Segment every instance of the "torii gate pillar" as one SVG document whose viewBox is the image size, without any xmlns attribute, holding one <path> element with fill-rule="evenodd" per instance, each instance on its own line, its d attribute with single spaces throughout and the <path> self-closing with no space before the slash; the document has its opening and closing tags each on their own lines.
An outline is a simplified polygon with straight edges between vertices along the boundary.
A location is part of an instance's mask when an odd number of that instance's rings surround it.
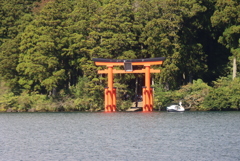
<svg viewBox="0 0 240 161">
<path fill-rule="evenodd" d="M 102 65 L 107 66 L 107 69 L 98 71 L 98 74 L 108 74 L 108 87 L 105 87 L 104 95 L 105 101 L 105 107 L 104 105 L 105 112 L 112 112 L 116 111 L 116 88 L 113 87 L 113 83 L 114 75 L 112 74 L 121 73 L 145 73 L 145 86 L 144 86 L 142 91 L 143 99 L 143 111 L 152 111 L 153 109 L 153 91 L 151 87 L 151 80 L 150 73 L 160 73 L 160 70 L 150 69 L 151 64 L 152 65 L 161 65 L 165 59 L 165 57 L 161 57 L 157 58 L 142 59 L 122 60 L 105 59 L 99 58 L 93 58 L 93 61 L 95 61 L 95 65 Z M 134 70 L 132 69 L 132 65 L 143 65 L 145 68 L 141 70 Z M 126 65 L 127 69 L 123 70 L 119 70 L 113 69 L 114 66 L 118 66 L 120 65 Z"/>
<path fill-rule="evenodd" d="M 153 95 L 151 85 L 150 69 L 150 65 L 145 65 L 145 87 L 144 85 L 142 93 L 143 97 L 143 111 L 152 111 L 153 109 Z"/>
<path fill-rule="evenodd" d="M 113 76 L 113 65 L 107 65 L 108 69 L 107 68 L 108 80 L 108 87 L 105 87 L 104 95 L 105 99 L 105 112 L 109 112 L 113 111 L 114 113 L 116 110 L 116 88 L 113 87 L 113 81 L 114 77 Z"/>
</svg>

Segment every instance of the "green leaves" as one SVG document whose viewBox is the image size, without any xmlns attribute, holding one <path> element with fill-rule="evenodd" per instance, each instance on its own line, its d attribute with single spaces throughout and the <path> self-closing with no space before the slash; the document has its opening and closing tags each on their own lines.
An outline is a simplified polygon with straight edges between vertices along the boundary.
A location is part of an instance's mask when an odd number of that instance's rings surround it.
<svg viewBox="0 0 240 161">
<path fill-rule="evenodd" d="M 238 1 L 237 0 L 233 0 L 227 1 L 217 0 L 216 7 L 216 9 L 212 17 L 211 18 L 212 25 L 215 27 L 215 26 L 219 28 L 220 27 L 227 28 L 225 27 L 230 27 L 231 25 L 238 24 L 240 20 L 239 19 L 240 5 Z"/>
<path fill-rule="evenodd" d="M 215 88 L 212 89 L 203 102 L 204 108 L 208 109 L 217 110 L 235 110 L 240 108 L 239 96 L 240 92 L 240 88 L 239 86 L 240 80 L 239 78 L 235 78 L 232 82 L 230 79 L 223 78 L 219 78 L 215 83 Z"/>
<path fill-rule="evenodd" d="M 230 27 L 225 29 L 224 33 L 223 31 L 223 36 L 219 37 L 219 42 L 225 45 L 226 45 L 226 47 L 231 49 L 232 50 L 239 48 L 240 48 L 240 25 L 234 25 Z M 239 52 L 238 54 L 240 54 Z M 237 53 L 236 54 L 237 56 Z"/>
<path fill-rule="evenodd" d="M 68 5 L 64 6 L 65 1 L 59 1 L 59 3 L 51 2 L 45 5 L 45 6 L 35 18 L 32 22 L 21 35 L 21 40 L 19 48 L 22 52 L 19 57 L 19 63 L 17 67 L 18 72 L 25 78 L 20 80 L 19 84 L 28 84 L 28 89 L 35 90 L 45 90 L 49 92 L 58 86 L 62 80 L 66 79 L 66 74 L 65 65 L 67 54 L 68 50 L 65 50 L 69 42 L 66 37 L 70 34 L 66 33 L 64 19 L 66 19 L 65 12 L 69 11 Z M 60 14 L 60 12 L 64 12 Z"/>
<path fill-rule="evenodd" d="M 130 32 L 132 31 L 132 19 L 131 19 L 133 16 L 131 10 L 131 6 L 127 3 L 125 3 L 125 0 L 121 0 L 117 1 L 112 1 L 107 4 L 103 6 L 99 9 L 91 20 L 91 25 L 92 31 L 89 33 L 93 39 L 95 45 L 93 49 L 91 50 L 100 52 L 102 53 L 97 54 L 99 58 L 100 57 L 118 58 L 118 56 L 121 56 L 123 52 L 130 50 L 134 47 L 136 43 L 135 41 L 135 37 L 134 33 Z M 96 50 L 100 45 L 101 49 L 102 50 Z"/>
<path fill-rule="evenodd" d="M 232 1 L 224 1 L 224 2 L 219 0 L 216 4 L 217 10 L 216 10 L 211 18 L 212 25 L 215 27 L 219 28 L 219 27 L 223 29 L 224 30 L 222 35 L 223 36 L 219 37 L 219 42 L 225 45 L 226 45 L 226 47 L 232 50 L 233 48 L 233 50 L 240 47 L 239 42 L 240 34 L 240 26 L 239 28 L 240 22 L 240 16 L 239 18 L 240 12 L 240 5 L 238 1 L 230 0 Z"/>
<path fill-rule="evenodd" d="M 216 28 L 221 29 L 220 32 L 222 32 L 222 34 L 218 39 L 219 43 L 223 44 L 226 48 L 230 49 L 230 51 L 233 55 L 233 79 L 235 78 L 236 74 L 236 67 L 237 63 L 235 61 L 238 57 L 239 59 L 240 51 L 240 19 L 240 6 L 239 1 L 235 0 L 228 1 L 224 1 L 218 0 L 216 4 L 216 10 L 211 18 L 212 25 Z"/>
<path fill-rule="evenodd" d="M 135 59 L 157 57 L 163 56 L 167 58 L 162 67 L 161 73 L 155 75 L 155 83 L 164 85 L 166 89 L 177 89 L 181 86 L 199 78 L 210 82 L 219 76 L 225 74 L 229 70 L 226 66 L 229 60 L 228 58 L 231 54 L 236 57 L 240 56 L 239 1 L 235 0 L 226 1 L 218 0 L 201 1 L 193 0 L 183 0 L 179 1 L 167 0 L 106 0 L 102 1 L 94 0 L 80 0 L 76 1 L 60 0 L 29 1 L 17 0 L 3 1 L 0 4 L 0 75 L 10 86 L 15 91 L 26 90 L 30 92 L 34 91 L 45 94 L 67 89 L 78 83 L 80 77 L 86 77 L 88 90 L 84 91 L 90 94 L 80 99 L 82 101 L 89 97 L 89 102 L 96 98 L 100 103 L 101 92 L 94 95 L 94 91 L 101 90 L 107 83 L 106 78 L 96 74 L 98 70 L 104 67 L 96 67 L 91 60 L 95 58 L 128 59 Z M 140 75 L 115 75 L 115 84 L 125 88 L 124 84 L 132 84 L 134 78 Z M 164 102 L 170 101 L 167 98 Z"/>
</svg>

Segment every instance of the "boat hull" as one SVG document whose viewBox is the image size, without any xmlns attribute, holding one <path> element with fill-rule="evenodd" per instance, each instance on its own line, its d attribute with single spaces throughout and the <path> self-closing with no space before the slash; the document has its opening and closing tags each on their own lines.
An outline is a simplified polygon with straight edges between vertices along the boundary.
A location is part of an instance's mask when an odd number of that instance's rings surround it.
<svg viewBox="0 0 240 161">
<path fill-rule="evenodd" d="M 167 112 L 184 112 L 184 110 L 180 110 L 171 109 L 167 110 Z"/>
<path fill-rule="evenodd" d="M 185 111 L 184 107 L 176 105 L 170 105 L 172 106 L 168 106 L 167 109 L 168 112 L 184 112 Z"/>
</svg>

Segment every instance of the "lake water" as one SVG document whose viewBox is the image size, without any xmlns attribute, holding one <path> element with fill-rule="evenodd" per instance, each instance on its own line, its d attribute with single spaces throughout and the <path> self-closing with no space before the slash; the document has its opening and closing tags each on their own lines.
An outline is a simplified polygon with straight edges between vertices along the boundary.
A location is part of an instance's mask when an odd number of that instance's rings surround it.
<svg viewBox="0 0 240 161">
<path fill-rule="evenodd" d="M 235 161 L 240 160 L 240 112 L 190 112 L 178 113 L 156 112 L 122 112 L 110 113 L 98 112 L 96 113 L 0 113 L 0 160 L 3 161 L 154 161 L 158 160 L 169 161 Z"/>
</svg>

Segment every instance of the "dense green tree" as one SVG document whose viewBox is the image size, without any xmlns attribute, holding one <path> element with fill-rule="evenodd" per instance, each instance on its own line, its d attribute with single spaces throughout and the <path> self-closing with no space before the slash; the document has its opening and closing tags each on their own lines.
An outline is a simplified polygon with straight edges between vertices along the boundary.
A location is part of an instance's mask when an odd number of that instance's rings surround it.
<svg viewBox="0 0 240 161">
<path fill-rule="evenodd" d="M 214 87 L 205 98 L 203 102 L 203 108 L 209 110 L 239 110 L 240 106 L 239 98 L 240 90 L 239 86 L 240 80 L 239 78 L 235 78 L 233 81 L 229 78 L 223 77 L 214 82 Z"/>
<path fill-rule="evenodd" d="M 204 82 L 200 79 L 196 80 L 193 80 L 193 83 L 190 83 L 184 86 L 183 86 L 178 90 L 173 93 L 175 93 L 175 97 L 183 101 L 184 105 L 184 106 L 186 109 L 203 110 L 207 110 L 209 109 L 204 109 L 206 108 L 202 105 L 205 98 L 209 93 L 209 92 L 211 89 L 211 87 L 209 86 Z"/>
<path fill-rule="evenodd" d="M 70 23 L 69 30 L 71 34 L 69 40 L 70 40 L 69 51 L 71 55 L 72 67 L 73 73 L 78 79 L 75 80 L 81 80 L 82 83 L 84 83 L 84 89 L 77 81 L 73 81 L 72 84 L 76 84 L 75 88 L 78 88 L 75 90 L 80 90 L 87 94 L 82 96 L 90 97 L 91 101 L 87 101 L 88 99 L 81 97 L 75 102 L 79 107 L 83 107 L 80 100 L 85 100 L 85 104 L 89 104 L 86 106 L 92 109 L 90 110 L 95 110 L 99 108 L 95 105 L 102 105 L 103 97 L 103 91 L 104 87 L 102 83 L 104 79 L 103 77 L 98 77 L 97 72 L 97 68 L 100 68 L 94 65 L 92 61 L 93 55 L 92 55 L 94 51 L 92 49 L 96 47 L 96 43 L 90 33 L 92 31 L 91 27 L 93 18 L 100 6 L 108 2 L 102 2 L 95 0 L 90 0 L 88 1 L 82 0 L 75 3 L 73 12 L 70 15 Z M 88 80 L 83 82 L 82 80 Z M 94 99 L 94 104 L 93 102 Z"/>
<path fill-rule="evenodd" d="M 193 1 L 181 1 L 179 4 L 181 8 L 182 12 L 181 11 L 182 19 L 182 26 L 180 31 L 179 32 L 180 39 L 181 43 L 181 49 L 180 51 L 181 59 L 179 64 L 180 72 L 181 70 L 179 79 L 182 79 L 182 84 L 192 83 L 193 79 L 199 78 L 205 71 L 206 73 L 207 65 L 206 58 L 207 56 L 205 52 L 204 54 L 203 47 L 204 43 L 202 42 L 207 41 L 208 37 L 204 37 L 206 31 L 207 33 L 209 25 L 208 23 L 209 21 L 208 12 L 208 8 L 206 1 L 205 3 L 201 1 L 191 0 Z"/>
<path fill-rule="evenodd" d="M 95 43 L 96 44 L 92 50 L 92 57 L 118 58 L 119 59 L 132 59 L 137 57 L 133 48 L 137 44 L 135 35 L 132 31 L 132 24 L 133 18 L 130 1 L 128 0 L 118 0 L 116 1 L 111 1 L 107 4 L 101 7 L 96 13 L 92 19 L 91 30 L 90 35 Z"/>
<path fill-rule="evenodd" d="M 16 68 L 18 64 L 19 52 L 20 52 L 18 48 L 19 48 L 19 38 L 17 38 L 9 40 L 2 44 L 0 54 L 0 74 L 2 79 L 6 81 L 6 85 L 10 87 L 13 92 L 17 94 L 18 93 L 20 92 L 19 85 L 18 87 L 18 82 L 19 76 L 17 70 L 16 72 Z"/>
<path fill-rule="evenodd" d="M 138 58 L 148 58 L 153 55 L 149 48 L 149 44 L 151 40 L 148 41 L 148 37 L 152 34 L 147 31 L 152 28 L 150 27 L 155 27 L 153 26 L 149 25 L 148 22 L 154 19 L 160 18 L 162 13 L 161 12 L 160 13 L 161 9 L 160 1 L 148 1 L 136 0 L 132 2 L 132 10 L 134 18 L 132 32 L 135 33 L 136 37 L 136 39 L 138 42 L 134 49 L 136 52 Z M 146 27 L 147 25 L 147 23 L 148 25 L 148 27 Z M 155 26 L 156 28 L 159 26 Z M 153 22 L 152 25 L 154 25 Z"/>
<path fill-rule="evenodd" d="M 173 100 L 183 99 L 189 104 L 193 104 L 197 108 L 209 109 L 202 105 L 203 96 L 208 91 L 204 89 L 206 83 L 194 80 L 200 79 L 209 83 L 218 77 L 227 75 L 229 60 L 237 60 L 233 67 L 239 64 L 240 47 L 239 6 L 239 0 L 206 0 L 202 1 L 194 0 L 105 0 L 27 0 L 0 0 L 0 77 L 10 88 L 9 101 L 14 94 L 19 94 L 23 100 L 32 94 L 40 93 L 50 95 L 59 90 L 59 97 L 63 102 L 55 103 L 54 107 L 60 105 L 73 110 L 75 106 L 80 109 L 97 110 L 102 106 L 103 94 L 103 88 L 107 85 L 106 74 L 98 75 L 97 70 L 105 68 L 95 66 L 91 58 L 129 59 L 163 57 L 167 58 L 161 68 L 161 73 L 154 75 L 155 84 L 160 87 L 156 89 L 158 103 L 162 107 L 167 103 Z M 122 102 L 123 95 L 127 93 L 132 94 L 141 92 L 131 86 L 141 86 L 143 74 L 116 74 L 114 81 L 120 101 L 118 102 L 119 110 L 124 110 L 126 102 Z M 223 93 L 224 99 L 233 93 L 227 86 L 215 86 L 208 98 L 214 97 L 214 92 L 219 94 Z M 225 105 L 229 109 L 239 108 L 234 94 Z M 20 101 L 21 105 L 32 106 L 31 102 Z M 236 85 L 238 81 L 228 82 L 237 91 Z M 214 109 L 223 109 L 224 105 L 219 108 L 213 104 Z M 184 99 L 180 92 L 187 94 Z M 177 92 L 171 90 L 181 89 Z M 233 73 L 235 78 L 236 68 Z M 124 67 L 113 67 L 122 69 Z M 12 98 L 16 103 L 16 98 Z"/>
<path fill-rule="evenodd" d="M 67 23 L 70 25 L 68 26 L 69 40 L 68 56 L 68 60 L 69 64 L 67 68 L 70 68 L 69 76 L 72 80 L 71 79 L 71 84 L 76 84 L 77 80 L 79 76 L 87 75 L 88 73 L 89 72 L 82 68 L 84 68 L 88 66 L 92 66 L 91 57 L 89 50 L 95 45 L 91 43 L 89 39 L 90 25 L 90 19 L 94 14 L 96 10 L 100 4 L 98 1 L 92 0 L 87 1 L 84 0 L 73 2 L 74 6 L 73 10 L 69 15 L 69 17 Z"/>
<path fill-rule="evenodd" d="M 237 61 L 235 60 L 238 60 L 240 55 L 240 5 L 240 1 L 238 0 L 229 0 L 227 1 L 217 0 L 216 6 L 216 10 L 211 18 L 212 26 L 216 28 L 221 31 L 222 31 L 222 35 L 219 37 L 218 41 L 224 45 L 225 45 L 225 47 L 229 49 L 233 56 L 231 59 L 233 60 L 233 78 L 237 77 L 236 76 L 237 67 Z"/>
<path fill-rule="evenodd" d="M 118 0 L 116 1 L 110 1 L 107 4 L 100 6 L 90 21 L 90 26 L 91 30 L 89 36 L 88 43 L 93 44 L 92 49 L 89 50 L 90 58 L 102 58 L 125 59 L 133 59 L 137 58 L 135 49 L 138 44 L 136 39 L 136 35 L 133 30 L 133 17 L 131 1 L 127 0 Z M 122 83 L 126 83 L 129 78 L 133 78 L 133 75 L 116 75 L 115 82 Z M 93 72 L 89 71 L 88 74 L 92 73 L 92 74 L 96 75 L 96 68 Z M 104 84 L 106 87 L 106 80 Z M 100 76 L 99 82 L 100 80 L 102 77 Z M 95 75 L 91 77 L 96 77 Z M 96 80 L 98 79 L 93 79 Z"/>
<path fill-rule="evenodd" d="M 21 76 L 19 83 L 21 85 L 26 89 L 36 91 L 44 92 L 48 91 L 49 92 L 60 86 L 61 82 L 65 80 L 67 76 L 67 71 L 66 67 L 67 61 L 66 56 L 68 52 L 64 50 L 68 47 L 68 34 L 66 30 L 67 25 L 66 20 L 68 18 L 67 15 L 71 9 L 71 5 L 66 1 L 49 1 L 43 8 L 36 16 L 32 23 L 26 27 L 25 31 L 21 34 L 21 38 L 20 47 L 21 53 L 19 57 L 19 63 L 17 67 L 18 72 Z"/>
<path fill-rule="evenodd" d="M 20 40 L 18 34 L 22 34 L 21 33 L 25 28 L 27 24 L 32 21 L 32 15 L 31 13 L 33 0 L 26 1 L 22 0 L 10 0 L 12 1 L 1 0 L 0 3 L 0 9 L 1 7 L 0 14 L 0 74 L 2 78 L 6 81 L 6 85 L 10 86 L 11 88 L 14 93 L 19 92 L 18 79 L 19 79 L 18 74 L 16 70 L 16 67 L 18 63 L 18 57 L 20 52 L 18 48 L 19 48 L 19 44 Z"/>
<path fill-rule="evenodd" d="M 9 39 L 12 39 L 16 37 L 19 32 L 23 32 L 22 31 L 25 27 L 26 24 L 32 19 L 31 16 L 32 2 L 33 4 L 34 0 L 27 0 L 29 1 L 21 0 L 11 0 L 9 1 L 5 0 L 1 0 L 0 3 L 0 9 L 1 7 L 0 14 L 0 45 L 1 47 L 2 43 Z"/>
<path fill-rule="evenodd" d="M 161 83 L 164 83 L 167 88 L 172 88 L 176 87 L 177 83 L 176 78 L 179 69 L 178 65 L 181 57 L 180 52 L 179 36 L 177 34 L 181 28 L 180 23 L 181 25 L 181 15 L 179 14 L 180 10 L 178 3 L 174 1 L 160 1 L 156 4 L 158 5 L 158 9 L 157 9 L 160 13 L 155 17 L 151 20 L 149 20 L 145 27 L 143 32 L 141 33 L 144 38 L 144 44 L 148 45 L 147 50 L 150 57 L 161 57 L 163 56 L 167 58 L 164 64 L 164 68 L 160 74 L 161 78 Z M 152 1 L 153 5 L 157 2 Z"/>
</svg>

